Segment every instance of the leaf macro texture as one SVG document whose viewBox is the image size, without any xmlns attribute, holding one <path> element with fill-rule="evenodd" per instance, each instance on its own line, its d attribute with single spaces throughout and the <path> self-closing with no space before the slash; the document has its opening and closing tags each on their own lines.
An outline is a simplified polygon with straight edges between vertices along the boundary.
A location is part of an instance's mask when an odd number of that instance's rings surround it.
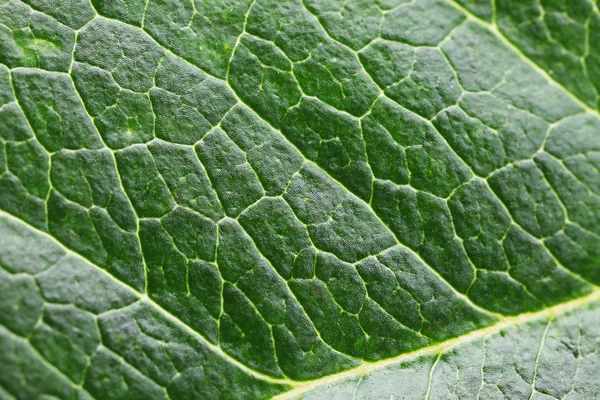
<svg viewBox="0 0 600 400">
<path fill-rule="evenodd" d="M 0 400 L 67 399 L 458 399 L 599 399 L 600 387 L 600 13 L 594 0 L 0 0 Z"/>
</svg>

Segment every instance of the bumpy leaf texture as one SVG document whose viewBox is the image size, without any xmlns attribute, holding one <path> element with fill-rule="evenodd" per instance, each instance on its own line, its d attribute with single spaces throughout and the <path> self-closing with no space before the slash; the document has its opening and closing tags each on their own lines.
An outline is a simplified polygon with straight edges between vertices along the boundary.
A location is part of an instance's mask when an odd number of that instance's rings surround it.
<svg viewBox="0 0 600 400">
<path fill-rule="evenodd" d="M 589 399 L 600 398 L 600 95 L 600 14 L 593 0 L 85 0 L 0 0 L 0 399 L 210 399 L 229 398 L 422 399 Z"/>
</svg>

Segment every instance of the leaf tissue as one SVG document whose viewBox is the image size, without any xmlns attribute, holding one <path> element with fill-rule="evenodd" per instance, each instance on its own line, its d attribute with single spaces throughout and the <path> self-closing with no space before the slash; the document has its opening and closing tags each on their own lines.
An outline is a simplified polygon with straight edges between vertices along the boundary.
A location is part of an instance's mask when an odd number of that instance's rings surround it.
<svg viewBox="0 0 600 400">
<path fill-rule="evenodd" d="M 0 0 L 0 399 L 342 399 L 600 399 L 600 12 L 594 0 Z"/>
</svg>

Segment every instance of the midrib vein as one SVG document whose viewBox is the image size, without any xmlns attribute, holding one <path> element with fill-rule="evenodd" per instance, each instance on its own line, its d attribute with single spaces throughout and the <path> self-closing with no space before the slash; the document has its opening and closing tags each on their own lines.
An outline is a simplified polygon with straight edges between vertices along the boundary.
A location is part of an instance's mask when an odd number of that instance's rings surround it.
<svg viewBox="0 0 600 400">
<path fill-rule="evenodd" d="M 497 323 L 442 342 L 391 358 L 375 362 L 365 362 L 360 366 L 343 372 L 307 382 L 295 382 L 295 389 L 274 397 L 275 400 L 288 399 L 294 397 L 323 385 L 338 382 L 346 378 L 356 376 L 361 377 L 372 371 L 404 361 L 408 361 L 427 354 L 440 354 L 458 345 L 484 338 L 509 328 L 539 320 L 549 319 L 573 310 L 579 309 L 591 303 L 600 301 L 600 289 L 596 289 L 587 295 L 535 312 L 525 313 L 512 317 L 506 317 Z"/>
<path fill-rule="evenodd" d="M 494 18 L 492 23 L 486 21 L 477 16 L 460 4 L 455 0 L 446 0 L 447 2 L 466 15 L 468 19 L 476 22 L 486 28 L 502 41 L 502 43 L 513 51 L 525 62 L 533 68 L 551 84 L 558 88 L 588 113 L 592 114 L 599 118 L 600 118 L 600 113 L 598 110 L 591 107 L 553 77 L 543 68 L 527 55 L 515 44 L 503 34 L 496 22 L 496 12 L 494 9 Z"/>
</svg>

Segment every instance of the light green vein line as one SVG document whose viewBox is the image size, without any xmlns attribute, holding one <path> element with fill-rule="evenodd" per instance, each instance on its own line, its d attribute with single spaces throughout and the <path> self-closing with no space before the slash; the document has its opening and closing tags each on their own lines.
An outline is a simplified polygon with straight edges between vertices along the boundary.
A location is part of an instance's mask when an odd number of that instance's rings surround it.
<svg viewBox="0 0 600 400">
<path fill-rule="evenodd" d="M 1 396 L 5 396 L 7 399 L 12 400 L 12 399 L 16 400 L 16 396 L 15 398 L 13 394 L 12 394 L 6 389 L 1 385 L 0 386 L 0 394 Z"/>
<path fill-rule="evenodd" d="M 480 369 L 481 375 L 481 383 L 478 389 L 476 400 L 479 400 L 481 395 L 482 390 L 486 382 L 485 381 L 485 373 L 484 369 L 486 361 L 487 353 L 487 340 L 485 337 L 482 342 L 483 346 L 483 353 L 481 365 Z"/>
<path fill-rule="evenodd" d="M 440 360 L 443 353 L 444 352 L 439 352 L 435 360 L 430 369 L 428 376 L 428 380 L 427 387 L 425 395 L 425 400 L 429 400 L 430 396 L 431 388 L 431 384 L 433 379 L 433 375 L 436 367 Z"/>
<path fill-rule="evenodd" d="M 531 392 L 529 398 L 531 400 L 536 392 L 535 385 L 537 374 L 537 370 L 541 353 L 542 353 L 545 341 L 548 331 L 553 320 L 553 316 L 551 316 L 548 321 L 544 330 L 540 341 L 540 345 L 535 359 L 534 368 L 531 385 Z"/>
</svg>

